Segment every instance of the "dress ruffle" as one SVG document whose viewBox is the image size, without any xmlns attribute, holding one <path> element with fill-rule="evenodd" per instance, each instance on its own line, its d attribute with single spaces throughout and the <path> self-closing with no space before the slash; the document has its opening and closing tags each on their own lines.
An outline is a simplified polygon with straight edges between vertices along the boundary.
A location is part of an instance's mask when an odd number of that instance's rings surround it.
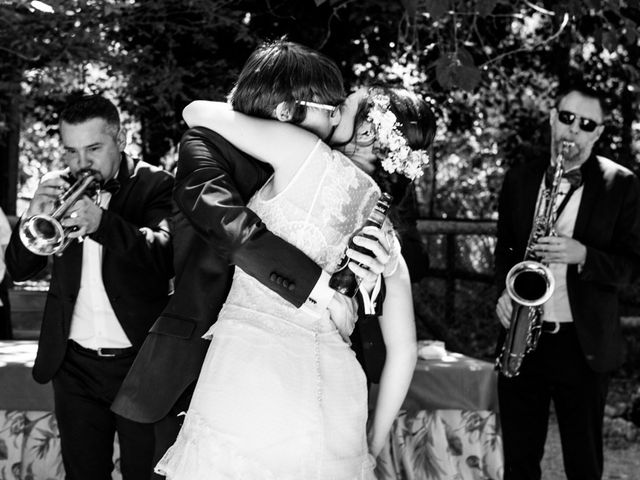
<svg viewBox="0 0 640 480">
<path fill-rule="evenodd" d="M 301 480 L 300 474 L 289 475 L 275 474 L 265 465 L 253 459 L 248 458 L 240 453 L 234 448 L 201 417 L 196 412 L 190 412 L 187 416 L 177 441 L 164 455 L 155 468 L 156 473 L 165 476 L 170 480 Z M 328 480 L 375 480 L 374 470 L 375 466 L 375 460 L 371 455 L 363 456 L 360 474 L 354 476 L 318 476 L 314 475 L 304 476 L 305 480 L 319 479 Z"/>
</svg>

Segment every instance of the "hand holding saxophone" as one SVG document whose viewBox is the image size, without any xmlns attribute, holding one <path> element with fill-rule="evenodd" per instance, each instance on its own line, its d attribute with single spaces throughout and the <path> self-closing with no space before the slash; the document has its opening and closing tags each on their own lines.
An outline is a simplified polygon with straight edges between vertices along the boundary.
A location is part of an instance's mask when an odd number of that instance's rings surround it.
<svg viewBox="0 0 640 480">
<path fill-rule="evenodd" d="M 546 236 L 539 238 L 533 248 L 533 250 L 543 263 L 583 264 L 586 258 L 586 246 L 571 237 L 563 236 Z"/>
<path fill-rule="evenodd" d="M 511 318 L 513 310 L 513 301 L 505 288 L 500 296 L 496 305 L 496 313 L 500 322 L 505 329 L 509 329 L 511 322 Z"/>
</svg>

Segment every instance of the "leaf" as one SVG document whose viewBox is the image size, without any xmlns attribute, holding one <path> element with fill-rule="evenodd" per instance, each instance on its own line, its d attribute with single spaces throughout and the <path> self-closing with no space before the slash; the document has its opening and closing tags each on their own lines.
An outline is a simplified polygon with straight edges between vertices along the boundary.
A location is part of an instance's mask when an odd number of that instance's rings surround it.
<svg viewBox="0 0 640 480">
<path fill-rule="evenodd" d="M 409 15 L 410 17 L 414 17 L 416 15 L 417 9 L 417 4 L 418 0 L 402 0 L 402 4 Z"/>
<path fill-rule="evenodd" d="M 436 79 L 443 88 L 448 89 L 458 87 L 471 92 L 479 83 L 481 79 L 481 72 L 474 64 L 470 53 L 465 49 L 461 47 L 457 56 L 454 54 L 443 54 L 435 63 L 436 75 Z"/>
<path fill-rule="evenodd" d="M 450 9 L 450 0 L 426 0 L 424 6 L 425 11 L 430 15 L 431 19 L 437 20 L 446 14 Z"/>
<path fill-rule="evenodd" d="M 471 455 L 466 458 L 466 462 L 467 466 L 471 469 L 480 469 L 480 458 L 475 455 Z"/>
<path fill-rule="evenodd" d="M 0 439 L 0 460 L 7 460 L 8 458 L 8 448 L 6 443 L 4 439 Z"/>
<path fill-rule="evenodd" d="M 615 32 L 609 31 L 605 31 L 602 35 L 602 46 L 610 52 L 614 52 L 617 48 L 618 44 L 618 38 Z"/>
<path fill-rule="evenodd" d="M 475 66 L 474 59 L 473 61 L 473 57 L 471 54 L 467 49 L 463 47 L 459 47 L 457 54 L 457 57 L 462 65 L 467 66 Z"/>
<path fill-rule="evenodd" d="M 452 65 L 450 59 L 446 56 L 442 56 L 435 62 L 436 78 L 437 82 L 445 89 L 449 89 L 454 86 L 453 77 Z"/>
<path fill-rule="evenodd" d="M 447 435 L 447 438 L 449 449 L 454 456 L 461 456 L 463 452 L 463 448 L 462 441 L 460 437 L 456 435 L 451 436 Z"/>
<path fill-rule="evenodd" d="M 465 90 L 469 91 L 473 91 L 477 87 L 480 82 L 481 78 L 481 71 L 476 67 L 460 66 L 455 69 L 455 73 L 454 80 L 455 84 Z"/>
<path fill-rule="evenodd" d="M 485 17 L 489 15 L 494 9 L 497 3 L 497 0 L 477 0 L 476 9 L 480 17 Z"/>
</svg>

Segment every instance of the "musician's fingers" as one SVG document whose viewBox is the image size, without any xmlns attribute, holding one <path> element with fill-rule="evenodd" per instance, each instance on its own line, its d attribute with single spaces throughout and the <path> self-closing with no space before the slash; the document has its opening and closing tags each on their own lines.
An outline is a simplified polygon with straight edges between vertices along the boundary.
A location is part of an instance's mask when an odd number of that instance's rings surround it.
<svg viewBox="0 0 640 480">
<path fill-rule="evenodd" d="M 496 313 L 500 322 L 505 328 L 509 328 L 511 311 L 506 308 L 505 309 L 505 305 L 499 302 L 496 307 Z"/>
</svg>

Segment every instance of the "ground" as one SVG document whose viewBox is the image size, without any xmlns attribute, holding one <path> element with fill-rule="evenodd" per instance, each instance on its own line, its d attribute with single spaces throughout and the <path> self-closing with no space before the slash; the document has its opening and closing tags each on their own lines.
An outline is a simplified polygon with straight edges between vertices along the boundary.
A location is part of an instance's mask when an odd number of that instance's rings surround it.
<svg viewBox="0 0 640 480">
<path fill-rule="evenodd" d="M 637 435 L 634 441 L 605 441 L 604 459 L 605 457 L 603 480 L 640 480 L 640 439 Z M 566 480 L 564 473 L 559 434 L 556 419 L 552 414 L 549 425 L 549 432 L 542 465 L 542 480 Z M 614 379 L 611 384 L 607 405 L 612 406 L 618 406 L 625 403 L 629 403 L 633 395 L 638 389 L 637 381 Z"/>
</svg>

